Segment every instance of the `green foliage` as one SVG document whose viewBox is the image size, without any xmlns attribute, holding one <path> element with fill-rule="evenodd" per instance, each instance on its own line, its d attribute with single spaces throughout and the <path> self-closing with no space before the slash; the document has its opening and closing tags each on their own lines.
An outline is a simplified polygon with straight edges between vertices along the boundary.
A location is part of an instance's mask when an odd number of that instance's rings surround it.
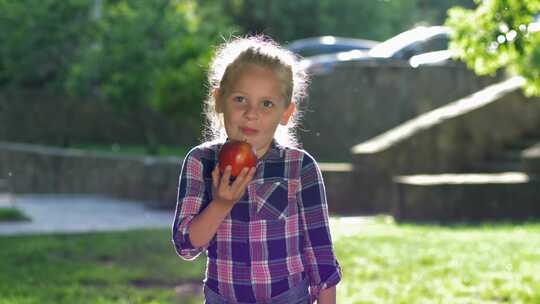
<svg viewBox="0 0 540 304">
<path fill-rule="evenodd" d="M 417 13 L 415 9 L 417 0 L 385 1 L 368 1 L 340 0 L 336 2 L 332 1 L 325 1 L 321 2 L 321 10 L 325 13 L 321 16 L 322 22 L 325 26 L 322 30 L 325 34 L 339 33 L 348 36 L 378 40 L 383 40 L 401 31 L 409 28 L 413 26 L 417 20 Z M 409 12 L 404 15 L 403 12 Z"/>
<path fill-rule="evenodd" d="M 0 89 L 10 86 L 15 90 L 50 90 L 58 96 L 67 96 L 70 100 L 68 112 L 80 111 L 79 103 L 92 100 L 110 103 L 119 114 L 140 128 L 150 152 L 156 151 L 160 136 L 148 119 L 156 110 L 163 113 L 180 127 L 183 134 L 192 141 L 200 133 L 202 100 L 205 96 L 205 73 L 214 45 L 233 34 L 264 33 L 283 43 L 310 36 L 333 35 L 382 40 L 420 23 L 439 24 L 449 1 L 431 0 L 320 0 L 225 0 L 221 1 L 205 0 L 27 0 L 0 0 Z M 524 46 L 529 55 L 524 62 L 538 62 L 538 49 Z M 473 0 L 455 0 L 452 4 L 469 5 Z"/>
<path fill-rule="evenodd" d="M 78 101 L 91 100 L 107 102 L 122 116 L 132 117 L 140 128 L 150 152 L 158 145 L 159 134 L 152 128 L 148 118 L 152 111 L 160 111 L 176 122 L 186 134 L 199 133 L 202 100 L 205 96 L 205 71 L 214 45 L 224 36 L 229 35 L 234 29 L 217 4 L 211 3 L 200 5 L 194 0 L 160 0 L 150 1 L 128 0 L 46 0 L 40 1 L 24 0 L 18 1 L 0 0 L 0 86 L 10 85 L 16 89 L 34 88 L 39 90 L 52 88 L 60 96 L 68 95 Z"/>
<path fill-rule="evenodd" d="M 422 20 L 425 22 L 438 25 L 443 24 L 447 17 L 447 11 L 452 7 L 456 6 L 468 8 L 474 8 L 475 6 L 474 0 L 454 0 L 450 1 L 432 0 L 417 0 L 416 11 L 417 16 L 416 17 L 417 20 Z"/>
<path fill-rule="evenodd" d="M 9 0 L 0 0 L 0 63 L 0 85 L 11 85 L 29 87 L 46 87 L 60 89 L 67 76 L 67 71 L 76 59 L 78 54 L 83 50 L 94 37 L 94 28 L 90 16 L 92 1 L 84 0 L 42 0 L 38 2 L 30 0 L 13 1 Z"/>
<path fill-rule="evenodd" d="M 291 1 L 285 0 L 266 0 L 262 1 L 244 0 L 227 0 L 222 2 L 226 14 L 230 15 L 245 33 L 265 33 L 282 42 L 313 36 L 326 35 L 347 36 L 367 39 L 384 40 L 419 23 L 430 24 L 441 24 L 446 16 L 446 10 L 453 5 L 473 6 L 472 0 L 441 1 L 437 0 L 371 0 L 367 1 L 347 0 L 322 0 L 318 1 L 304 0 Z"/>
<path fill-rule="evenodd" d="M 525 92 L 530 95 L 540 95 L 540 31 L 532 24 L 534 15 L 540 13 L 540 0 L 487 0 L 485 1 L 477 1 L 478 7 L 473 10 L 456 7 L 449 11 L 449 17 L 446 23 L 454 32 L 450 47 L 456 54 L 462 60 L 479 75 L 493 74 L 500 69 L 504 69 L 511 74 L 523 76 L 526 81 Z"/>
<path fill-rule="evenodd" d="M 144 133 L 149 152 L 156 153 L 159 135 L 148 126 L 147 120 L 149 110 L 160 111 L 173 120 L 183 129 L 191 129 L 191 133 L 198 133 L 201 123 L 199 118 L 205 93 L 205 71 L 211 55 L 212 47 L 218 41 L 221 32 L 227 33 L 233 30 L 227 19 L 220 13 L 216 5 L 199 6 L 195 0 L 158 0 L 154 1 L 121 0 L 104 2 L 98 20 L 99 28 L 98 37 L 91 47 L 87 48 L 79 61 L 71 67 L 67 88 L 71 94 L 83 97 L 93 96 L 108 102 L 120 113 L 134 113 L 134 117 Z"/>
<path fill-rule="evenodd" d="M 80 62 L 72 67 L 68 87 L 70 92 L 81 95 L 94 94 L 110 102 L 120 111 L 132 111 L 147 106 L 160 111 L 179 121 L 198 115 L 204 96 L 205 68 L 210 58 L 211 46 L 216 43 L 221 31 L 227 32 L 232 30 L 226 18 L 221 16 L 215 6 L 199 7 L 196 1 L 165 0 L 151 1 L 122 0 L 120 1 L 109 1 L 104 4 L 99 22 L 100 27 L 99 36 L 92 47 L 87 49 Z"/>
</svg>

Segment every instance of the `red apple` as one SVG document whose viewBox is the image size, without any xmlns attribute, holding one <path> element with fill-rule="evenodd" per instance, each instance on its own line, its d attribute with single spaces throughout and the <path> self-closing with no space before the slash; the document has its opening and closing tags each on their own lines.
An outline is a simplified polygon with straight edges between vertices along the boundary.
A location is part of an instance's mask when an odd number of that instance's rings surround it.
<svg viewBox="0 0 540 304">
<path fill-rule="evenodd" d="M 256 166 L 257 157 L 251 144 L 248 143 L 248 142 L 236 140 L 228 140 L 222 147 L 219 153 L 219 169 L 222 174 L 227 166 L 230 165 L 232 170 L 231 171 L 231 176 L 236 177 L 244 167 L 250 168 Z"/>
</svg>

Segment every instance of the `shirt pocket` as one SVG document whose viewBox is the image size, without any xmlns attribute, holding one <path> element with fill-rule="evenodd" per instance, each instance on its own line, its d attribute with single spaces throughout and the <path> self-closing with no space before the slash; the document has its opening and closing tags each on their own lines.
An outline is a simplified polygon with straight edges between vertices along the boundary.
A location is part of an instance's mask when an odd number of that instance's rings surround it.
<svg viewBox="0 0 540 304">
<path fill-rule="evenodd" d="M 289 214 L 289 205 L 290 201 L 289 190 L 289 179 L 278 177 L 273 177 L 271 178 L 261 179 L 255 180 L 250 184 L 251 188 L 249 189 L 253 204 L 252 209 L 257 219 L 266 220 L 285 220 Z"/>
</svg>

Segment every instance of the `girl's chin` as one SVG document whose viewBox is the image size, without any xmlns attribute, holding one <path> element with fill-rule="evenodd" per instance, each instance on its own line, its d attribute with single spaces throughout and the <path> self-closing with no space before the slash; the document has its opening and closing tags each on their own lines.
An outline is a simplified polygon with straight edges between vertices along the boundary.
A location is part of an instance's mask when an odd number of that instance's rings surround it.
<svg viewBox="0 0 540 304">
<path fill-rule="evenodd" d="M 253 145 L 255 145 L 255 138 L 254 136 L 246 135 L 241 133 L 236 136 L 232 137 L 232 138 L 236 140 L 245 141 Z"/>
</svg>

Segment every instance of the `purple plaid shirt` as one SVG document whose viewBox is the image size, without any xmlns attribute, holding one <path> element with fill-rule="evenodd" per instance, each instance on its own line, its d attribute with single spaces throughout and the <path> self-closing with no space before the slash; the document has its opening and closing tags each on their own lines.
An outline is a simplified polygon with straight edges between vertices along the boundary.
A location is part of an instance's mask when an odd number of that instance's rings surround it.
<svg viewBox="0 0 540 304">
<path fill-rule="evenodd" d="M 336 285 L 341 280 L 341 270 L 333 252 L 328 219 L 328 211 L 324 186 L 320 169 L 312 157 L 304 151 L 281 146 L 274 142 L 268 152 L 258 161 L 255 176 L 248 186 L 245 194 L 234 206 L 220 225 L 214 237 L 205 246 L 197 248 L 191 244 L 188 233 L 189 224 L 212 200 L 212 184 L 211 173 L 217 162 L 217 156 L 222 144 L 202 145 L 191 150 L 186 157 L 180 174 L 177 205 L 173 229 L 173 242 L 178 253 L 184 259 L 193 259 L 205 250 L 208 258 L 205 282 L 207 287 L 234 303 L 262 303 L 298 285 L 305 276 L 309 276 L 311 300 L 318 299 L 320 290 Z"/>
</svg>

